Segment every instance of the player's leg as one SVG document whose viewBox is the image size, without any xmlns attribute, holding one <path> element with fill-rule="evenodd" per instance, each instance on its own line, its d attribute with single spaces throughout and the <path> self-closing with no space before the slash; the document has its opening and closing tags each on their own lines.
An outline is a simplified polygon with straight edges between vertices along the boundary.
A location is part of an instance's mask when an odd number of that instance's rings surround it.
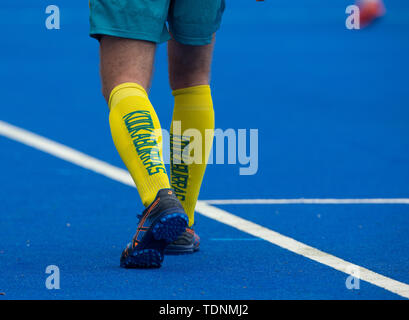
<svg viewBox="0 0 409 320">
<path fill-rule="evenodd" d="M 171 184 L 182 204 L 189 218 L 189 228 L 178 240 L 167 247 L 166 253 L 188 253 L 196 251 L 199 245 L 199 239 L 191 227 L 194 223 L 194 211 L 199 194 L 213 140 L 214 124 L 214 113 L 210 85 L 210 73 L 214 43 L 214 35 L 219 27 L 224 7 L 224 0 L 196 1 L 181 0 L 173 2 L 170 12 L 169 25 L 173 40 L 168 41 L 169 78 L 175 101 L 171 130 Z M 186 150 L 187 145 L 192 149 L 187 153 L 180 152 Z"/>
<path fill-rule="evenodd" d="M 200 46 L 193 46 L 181 44 L 174 40 L 168 41 L 169 73 L 170 83 L 175 100 L 171 130 L 171 184 L 189 217 L 189 226 L 194 224 L 194 212 L 213 139 L 214 121 L 214 113 L 209 80 L 214 40 L 211 44 Z M 200 139 L 201 149 L 193 152 L 201 152 L 197 156 L 189 152 L 191 164 L 184 163 L 189 161 L 184 157 L 180 158 L 181 154 L 177 150 L 183 150 L 186 144 L 193 141 L 191 139 Z M 196 137 L 195 132 L 200 133 L 200 136 Z"/>
<path fill-rule="evenodd" d="M 121 257 L 121 267 L 159 267 L 163 260 L 163 251 L 167 243 L 176 239 L 185 229 L 188 220 L 181 205 L 171 189 L 162 156 L 162 138 L 159 120 L 146 92 L 151 78 L 155 44 L 151 42 L 103 36 L 101 40 L 101 73 L 104 95 L 107 99 L 110 111 L 109 120 L 113 141 L 123 161 L 131 174 L 146 209 L 141 216 L 137 231 L 132 241 L 124 251 Z"/>
<path fill-rule="evenodd" d="M 189 227 L 177 241 L 167 247 L 166 253 L 171 254 L 190 253 L 199 250 L 200 240 L 198 236 L 193 230 L 195 208 L 213 140 L 214 120 L 214 113 L 209 80 L 214 42 L 214 38 L 211 44 L 200 46 L 185 45 L 173 40 L 168 41 L 169 71 L 170 83 L 175 100 L 171 130 L 171 184 L 183 206 L 189 218 Z M 183 151 L 189 143 L 196 143 L 191 139 L 198 139 L 199 150 L 195 149 L 193 153 L 189 152 L 190 160 L 183 156 Z"/>
<path fill-rule="evenodd" d="M 147 92 L 149 88 L 152 75 L 154 59 L 156 47 L 156 43 L 148 41 L 129 39 L 102 35 L 100 41 L 100 72 L 102 84 L 102 92 L 108 104 L 109 98 L 112 91 L 115 87 L 123 83 L 131 82 L 138 83 Z"/>
<path fill-rule="evenodd" d="M 177 90 L 190 87 L 202 85 L 209 85 L 210 81 L 210 75 L 213 51 L 214 49 L 215 39 L 214 34 L 210 44 L 198 46 L 186 45 L 172 39 L 168 41 L 169 78 L 170 84 L 172 90 Z"/>
<path fill-rule="evenodd" d="M 159 120 L 146 92 L 150 82 L 152 71 L 156 44 L 152 42 L 106 36 L 103 36 L 100 42 L 100 63 L 103 93 L 107 100 L 110 111 L 109 119 L 113 141 L 122 159 L 129 171 L 136 185 L 144 205 L 148 206 L 154 199 L 159 190 L 170 187 L 168 178 L 162 158 L 162 138 Z"/>
<path fill-rule="evenodd" d="M 109 120 L 113 141 L 120 155 L 131 175 L 146 208 L 140 217 L 136 234 L 121 255 L 121 267 L 159 267 L 163 260 L 163 251 L 167 244 L 175 240 L 186 228 L 188 219 L 181 204 L 170 187 L 162 157 L 162 139 L 160 123 L 153 107 L 149 100 L 147 92 L 152 72 L 156 43 L 160 41 L 165 19 L 167 15 L 168 0 L 152 1 L 148 7 L 138 1 L 124 2 L 114 2 L 106 0 L 96 0 L 91 2 L 91 33 L 100 40 L 101 73 L 103 92 L 109 107 Z M 157 15 L 152 15 L 150 11 L 163 12 L 162 19 L 157 20 Z M 136 24 L 134 18 L 135 13 L 139 13 Z"/>
</svg>

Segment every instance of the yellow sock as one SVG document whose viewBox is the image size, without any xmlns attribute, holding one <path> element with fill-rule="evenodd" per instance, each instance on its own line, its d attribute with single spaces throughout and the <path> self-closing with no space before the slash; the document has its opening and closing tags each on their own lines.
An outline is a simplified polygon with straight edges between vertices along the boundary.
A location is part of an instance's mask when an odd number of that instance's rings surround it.
<svg viewBox="0 0 409 320">
<path fill-rule="evenodd" d="M 132 177 L 135 183 L 143 204 L 147 207 L 154 199 L 159 189 L 169 188 L 169 181 L 163 161 L 162 154 L 162 137 L 160 124 L 154 109 L 149 100 L 146 92 L 143 87 L 135 83 L 123 83 L 112 90 L 108 104 L 110 109 L 109 120 L 113 141 L 121 157 Z"/>
<path fill-rule="evenodd" d="M 175 102 L 171 131 L 171 185 L 182 204 L 189 219 L 189 226 L 192 226 L 194 222 L 194 212 L 210 151 L 212 144 L 214 132 L 214 113 L 210 87 L 207 85 L 201 85 L 173 91 Z M 190 151 L 189 155 L 200 163 L 186 163 L 185 156 L 187 155 L 181 152 L 190 141 Z M 195 131 L 200 133 L 201 139 L 198 139 L 195 144 L 192 141 Z M 192 149 L 193 145 L 200 147 Z"/>
</svg>

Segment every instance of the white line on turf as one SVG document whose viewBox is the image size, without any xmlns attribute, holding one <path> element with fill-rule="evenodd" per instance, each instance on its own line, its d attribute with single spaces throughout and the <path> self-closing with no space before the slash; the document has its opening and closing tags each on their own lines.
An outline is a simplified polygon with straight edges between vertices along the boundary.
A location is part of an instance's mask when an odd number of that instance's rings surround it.
<svg viewBox="0 0 409 320">
<path fill-rule="evenodd" d="M 288 237 L 257 224 L 234 215 L 224 210 L 212 206 L 200 200 L 196 207 L 196 211 L 207 217 L 215 220 L 235 228 L 249 234 L 263 239 L 271 243 L 315 261 L 333 268 L 337 270 L 354 276 L 377 286 L 395 293 L 403 297 L 409 298 L 409 285 L 384 276 L 362 267 L 349 262 Z"/>
<path fill-rule="evenodd" d="M 209 204 L 219 205 L 250 204 L 409 204 L 409 198 L 366 198 L 360 199 L 332 199 L 328 198 L 324 199 L 312 199 L 301 198 L 297 199 L 243 199 L 209 200 L 202 200 Z"/>
<path fill-rule="evenodd" d="M 395 280 L 349 262 L 283 235 L 257 224 L 234 215 L 231 213 L 211 205 L 203 201 L 198 201 L 196 211 L 207 217 L 242 231 L 253 236 L 263 239 L 273 244 L 342 272 L 353 276 L 406 298 L 409 298 L 409 285 Z M 28 131 L 9 124 L 0 120 L 0 134 L 11 139 L 45 152 L 82 167 L 88 169 L 125 184 L 134 187 L 131 177 L 127 171 L 116 167 L 61 144 Z"/>
<path fill-rule="evenodd" d="M 131 177 L 127 171 L 104 162 L 69 147 L 31 132 L 9 124 L 0 120 L 0 134 L 11 139 L 50 154 L 54 156 L 95 172 L 122 183 L 134 187 L 134 183 Z"/>
</svg>

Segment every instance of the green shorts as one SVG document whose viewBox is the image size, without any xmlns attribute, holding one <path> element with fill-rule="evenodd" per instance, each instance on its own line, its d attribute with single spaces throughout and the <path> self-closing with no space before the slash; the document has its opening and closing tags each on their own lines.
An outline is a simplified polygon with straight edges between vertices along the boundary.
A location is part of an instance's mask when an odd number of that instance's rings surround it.
<svg viewBox="0 0 409 320">
<path fill-rule="evenodd" d="M 151 41 L 156 43 L 160 43 L 168 40 L 172 37 L 177 41 L 183 44 L 192 45 L 203 45 L 211 43 L 212 39 L 213 33 L 217 31 L 220 25 L 222 16 L 225 6 L 225 0 L 90 0 L 90 35 L 95 38 L 99 39 L 101 35 L 107 35 L 126 38 Z"/>
</svg>

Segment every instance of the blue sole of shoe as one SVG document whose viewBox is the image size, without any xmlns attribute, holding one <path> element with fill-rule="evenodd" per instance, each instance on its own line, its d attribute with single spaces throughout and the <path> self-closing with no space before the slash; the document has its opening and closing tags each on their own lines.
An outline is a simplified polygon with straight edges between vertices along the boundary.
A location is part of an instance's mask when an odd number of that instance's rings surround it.
<svg viewBox="0 0 409 320">
<path fill-rule="evenodd" d="M 154 225 L 152 229 L 153 237 L 157 240 L 164 240 L 168 243 L 175 241 L 184 231 L 188 223 L 188 219 L 186 215 L 178 213 L 173 213 L 160 218 L 159 222 Z"/>
</svg>

